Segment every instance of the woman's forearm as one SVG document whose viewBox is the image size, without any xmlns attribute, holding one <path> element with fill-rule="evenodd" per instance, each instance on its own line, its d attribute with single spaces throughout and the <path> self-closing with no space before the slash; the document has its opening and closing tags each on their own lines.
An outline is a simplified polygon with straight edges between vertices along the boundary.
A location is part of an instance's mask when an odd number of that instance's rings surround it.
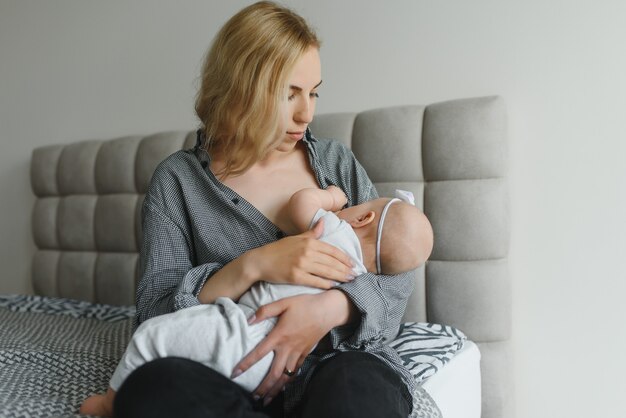
<svg viewBox="0 0 626 418">
<path fill-rule="evenodd" d="M 393 276 L 376 275 L 372 273 L 365 273 L 351 282 L 341 285 L 341 290 L 355 307 L 357 318 L 354 323 L 358 327 L 348 332 L 340 327 L 332 330 L 334 344 L 334 348 L 345 349 L 357 349 L 364 343 L 379 343 L 394 337 L 403 316 L 407 301 L 413 290 L 415 282 L 413 271 Z"/>
<path fill-rule="evenodd" d="M 258 279 L 258 272 L 254 267 L 255 263 L 251 263 L 251 252 L 243 254 L 224 266 L 207 280 L 198 295 L 198 300 L 203 304 L 213 303 L 218 297 L 228 297 L 236 302 Z"/>
<path fill-rule="evenodd" d="M 322 302 L 326 305 L 326 309 L 323 311 L 327 314 L 322 319 L 326 324 L 329 330 L 335 327 L 350 323 L 356 320 L 359 316 L 358 310 L 356 308 L 345 293 L 337 289 L 331 289 L 320 294 L 319 296 Z"/>
<path fill-rule="evenodd" d="M 332 286 L 332 282 L 340 282 L 344 283 L 353 279 L 352 262 L 348 256 L 335 247 L 317 239 L 322 232 L 322 224 L 318 223 L 314 229 L 294 236 L 290 236 L 248 251 L 224 266 L 218 271 L 211 275 L 210 279 L 205 282 L 197 297 L 201 303 L 212 303 L 219 297 L 228 297 L 236 301 L 256 282 L 262 280 L 274 283 L 292 284 L 327 289 Z M 344 309 L 338 313 L 345 317 L 349 312 L 343 300 Z M 337 295 L 333 297 L 341 302 Z"/>
</svg>

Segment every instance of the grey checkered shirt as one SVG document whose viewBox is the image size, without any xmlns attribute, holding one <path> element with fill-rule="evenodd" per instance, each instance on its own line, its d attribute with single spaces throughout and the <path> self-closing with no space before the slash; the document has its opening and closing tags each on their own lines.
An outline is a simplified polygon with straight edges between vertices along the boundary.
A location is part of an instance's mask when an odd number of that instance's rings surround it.
<svg viewBox="0 0 626 418">
<path fill-rule="evenodd" d="M 209 157 L 202 145 L 203 138 L 199 135 L 194 149 L 178 151 L 167 158 L 156 168 L 144 201 L 142 215 L 143 235 L 140 257 L 140 279 L 137 290 L 135 327 L 149 318 L 200 304 L 197 296 L 206 281 L 223 266 L 247 251 L 268 244 L 284 237 L 283 232 L 247 201 L 215 178 L 209 168 Z M 415 382 L 396 352 L 384 343 L 395 337 L 414 282 L 412 273 L 389 276 L 366 273 L 349 283 L 343 283 L 339 287 L 349 298 L 360 313 L 361 319 L 353 324 L 335 328 L 330 332 L 328 340 L 333 350 L 317 350 L 308 356 L 297 377 L 287 387 L 285 393 L 285 410 L 289 416 L 301 399 L 315 366 L 340 351 L 359 350 L 371 353 L 387 364 L 402 377 L 407 389 L 399 388 L 411 403 Z M 308 151 L 309 161 L 321 189 L 334 184 L 346 192 L 349 207 L 378 197 L 377 192 L 367 175 L 350 150 L 337 141 L 315 139 L 308 130 L 304 139 Z"/>
</svg>

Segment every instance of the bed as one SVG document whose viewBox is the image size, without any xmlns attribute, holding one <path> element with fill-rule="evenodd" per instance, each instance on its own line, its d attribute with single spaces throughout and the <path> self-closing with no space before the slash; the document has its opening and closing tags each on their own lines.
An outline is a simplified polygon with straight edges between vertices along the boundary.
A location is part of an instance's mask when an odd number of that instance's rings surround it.
<svg viewBox="0 0 626 418">
<path fill-rule="evenodd" d="M 510 334 L 510 286 L 507 268 L 509 229 L 506 171 L 506 120 L 503 100 L 497 96 L 446 101 L 425 106 L 400 106 L 355 113 L 320 114 L 311 126 L 314 136 L 338 139 L 350 147 L 364 166 L 382 196 L 392 196 L 396 188 L 412 191 L 433 225 L 436 243 L 431 260 L 415 274 L 416 286 L 408 305 L 400 332 L 394 343 L 420 384 L 421 401 L 415 405 L 414 417 L 511 417 Z M 82 399 L 90 393 L 102 391 L 130 336 L 140 234 L 139 212 L 154 167 L 170 153 L 195 145 L 195 133 L 189 130 L 40 147 L 32 152 L 31 181 L 36 200 L 32 218 L 33 236 L 37 248 L 32 261 L 32 280 L 35 295 L 7 295 L 0 297 L 0 417 L 74 416 Z"/>
</svg>

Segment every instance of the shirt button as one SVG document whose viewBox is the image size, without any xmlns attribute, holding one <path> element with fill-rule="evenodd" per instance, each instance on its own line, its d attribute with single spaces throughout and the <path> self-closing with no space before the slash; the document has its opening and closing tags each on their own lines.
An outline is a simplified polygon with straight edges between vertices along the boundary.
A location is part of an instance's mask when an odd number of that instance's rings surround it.
<svg viewBox="0 0 626 418">
<path fill-rule="evenodd" d="M 239 199 L 237 198 L 233 198 L 232 201 L 234 204 L 238 204 L 239 203 Z"/>
<path fill-rule="evenodd" d="M 283 238 L 284 236 L 283 232 L 282 231 L 278 231 L 276 234 L 276 238 L 279 239 Z"/>
</svg>

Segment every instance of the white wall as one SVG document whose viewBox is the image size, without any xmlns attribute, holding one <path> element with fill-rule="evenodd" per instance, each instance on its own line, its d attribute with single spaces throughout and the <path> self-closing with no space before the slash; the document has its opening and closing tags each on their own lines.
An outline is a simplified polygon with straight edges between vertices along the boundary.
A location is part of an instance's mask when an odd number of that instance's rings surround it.
<svg viewBox="0 0 626 418">
<path fill-rule="evenodd" d="M 622 321 L 626 318 L 626 252 L 623 244 L 626 233 L 626 163 L 626 129 L 622 115 L 626 110 L 626 3 L 619 0 L 591 1 L 490 0 L 460 1 L 426 0 L 370 1 L 296 0 L 287 2 L 314 23 L 323 39 L 324 84 L 319 105 L 320 112 L 353 111 L 398 104 L 421 103 L 497 93 L 505 97 L 509 111 L 513 226 L 511 249 L 511 268 L 513 276 L 517 417 L 625 417 L 626 410 L 620 401 L 624 393 L 626 331 Z M 196 126 L 192 104 L 201 57 L 218 26 L 248 1 L 170 1 L 0 0 L 0 265 L 3 271 L 0 292 L 28 292 L 32 245 L 29 222 L 33 199 L 29 189 L 28 162 L 32 148 L 41 145 L 170 129 L 191 129 Z"/>
</svg>

